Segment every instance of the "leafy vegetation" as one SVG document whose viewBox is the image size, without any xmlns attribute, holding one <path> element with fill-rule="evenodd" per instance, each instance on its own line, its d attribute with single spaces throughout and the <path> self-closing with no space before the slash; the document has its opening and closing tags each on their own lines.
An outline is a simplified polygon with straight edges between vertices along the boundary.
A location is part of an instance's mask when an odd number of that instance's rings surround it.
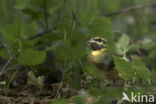
<svg viewBox="0 0 156 104">
<path fill-rule="evenodd" d="M 152 94 L 156 96 L 155 90 L 156 86 L 156 63 L 155 65 L 156 57 L 156 18 L 155 20 L 156 15 L 154 14 L 156 5 L 153 0 L 76 0 L 1 0 L 0 3 L 0 68 L 0 95 L 10 97 L 9 89 L 14 91 L 20 89 L 21 93 L 28 89 L 29 95 L 40 98 L 41 95 L 46 96 L 46 95 L 50 96 L 48 103 L 55 104 L 67 104 L 71 103 L 76 104 L 118 104 L 122 97 L 122 92 L 126 92 L 128 95 L 133 92 L 144 94 Z M 95 66 L 89 66 L 85 59 L 91 50 L 87 42 L 92 37 L 98 36 L 105 38 L 108 42 L 108 54 L 113 57 L 115 68 L 118 71 L 122 81 L 117 82 L 117 85 L 112 85 L 108 86 L 105 84 L 104 77 L 100 77 L 100 73 L 96 70 Z M 2 96 L 2 100 L 0 97 L 0 102 L 9 103 L 9 100 Z M 42 100 L 44 104 L 48 100 Z M 122 103 L 126 104 L 129 102 L 125 101 Z M 37 98 L 35 102 L 40 102 Z M 4 91 L 6 95 L 2 95 Z"/>
</svg>

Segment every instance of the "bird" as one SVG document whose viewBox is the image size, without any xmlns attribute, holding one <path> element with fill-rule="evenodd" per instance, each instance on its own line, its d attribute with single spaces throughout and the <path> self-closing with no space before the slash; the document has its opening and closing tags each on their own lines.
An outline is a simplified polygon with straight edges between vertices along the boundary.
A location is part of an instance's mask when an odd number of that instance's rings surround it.
<svg viewBox="0 0 156 104">
<path fill-rule="evenodd" d="M 108 41 L 105 39 L 101 37 L 93 37 L 89 39 L 88 42 L 90 44 L 91 48 L 91 52 L 88 54 L 87 59 L 87 63 L 89 63 L 91 65 L 95 66 L 95 69 L 96 67 L 98 73 L 98 77 L 103 78 L 106 82 L 113 83 L 114 83 L 118 76 L 118 73 L 116 69 L 115 71 L 115 67 L 112 56 L 108 54 L 107 50 L 108 46 Z"/>
</svg>

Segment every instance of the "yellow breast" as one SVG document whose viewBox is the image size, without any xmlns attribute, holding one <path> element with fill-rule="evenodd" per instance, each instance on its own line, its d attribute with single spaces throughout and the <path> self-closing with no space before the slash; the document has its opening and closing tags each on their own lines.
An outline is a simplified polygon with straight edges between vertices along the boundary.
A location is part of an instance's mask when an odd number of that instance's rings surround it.
<svg viewBox="0 0 156 104">
<path fill-rule="evenodd" d="M 96 56 L 102 55 L 106 50 L 107 49 L 103 49 L 99 50 L 93 51 L 92 50 L 91 55 Z"/>
<path fill-rule="evenodd" d="M 102 49 L 100 50 L 93 51 L 89 54 L 91 55 L 88 55 L 88 61 L 91 63 L 103 63 L 103 61 L 106 55 L 106 51 L 105 53 L 106 49 Z"/>
</svg>

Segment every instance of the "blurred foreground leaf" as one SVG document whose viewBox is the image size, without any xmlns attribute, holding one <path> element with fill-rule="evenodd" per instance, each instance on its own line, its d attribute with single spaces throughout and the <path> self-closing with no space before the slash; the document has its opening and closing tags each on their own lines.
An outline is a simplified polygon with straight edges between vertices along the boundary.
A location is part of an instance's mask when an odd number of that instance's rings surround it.
<svg viewBox="0 0 156 104">
<path fill-rule="evenodd" d="M 68 104 L 67 100 L 65 99 L 55 99 L 50 103 L 53 104 Z"/>
<path fill-rule="evenodd" d="M 114 59 L 116 68 L 121 75 L 121 77 L 122 77 L 127 80 L 132 80 L 139 81 L 141 79 L 145 82 L 149 80 L 151 76 L 151 71 L 150 73 L 149 69 L 147 69 L 144 63 L 139 60 L 135 59 L 132 60 L 132 62 L 128 62 L 119 57 L 116 57 L 115 55 Z"/>
<path fill-rule="evenodd" d="M 23 51 L 19 57 L 18 58 L 18 64 L 24 65 L 28 65 L 28 66 L 32 65 L 36 65 L 41 64 L 45 61 L 46 55 L 46 53 L 44 52 L 39 51 L 28 48 L 28 49 L 23 50 Z"/>
<path fill-rule="evenodd" d="M 26 7 L 28 4 L 30 0 L 16 0 L 15 8 L 19 9 L 23 9 L 26 8 Z"/>
</svg>

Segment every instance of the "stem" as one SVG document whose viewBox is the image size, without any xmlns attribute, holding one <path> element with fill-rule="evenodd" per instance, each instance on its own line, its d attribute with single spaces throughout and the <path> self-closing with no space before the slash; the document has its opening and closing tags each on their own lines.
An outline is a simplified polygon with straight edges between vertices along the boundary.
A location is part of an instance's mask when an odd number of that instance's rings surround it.
<svg viewBox="0 0 156 104">
<path fill-rule="evenodd" d="M 111 17 L 111 16 L 115 16 L 121 14 L 127 13 L 132 11 L 136 11 L 137 10 L 146 8 L 151 7 L 156 7 L 156 4 L 146 4 L 144 5 L 140 5 L 126 8 L 110 13 L 102 15 L 104 16 Z"/>
<path fill-rule="evenodd" d="M 3 47 L 6 49 L 9 55 L 9 59 L 8 60 L 2 69 L 0 73 L 0 77 L 2 75 L 4 71 L 8 66 L 11 62 L 13 58 L 13 57 L 7 45 L 3 42 L 2 43 Z"/>
<path fill-rule="evenodd" d="M 9 86 L 10 88 L 10 85 L 13 80 L 15 76 L 18 71 L 18 68 L 13 74 L 10 79 L 8 84 L 6 88 L 6 95 L 7 97 Z"/>
<path fill-rule="evenodd" d="M 65 69 L 67 69 L 66 65 L 67 67 L 67 61 L 65 57 L 65 61 L 63 73 L 62 77 L 61 82 L 57 91 L 55 98 L 57 98 L 59 94 L 61 88 L 64 80 Z"/>
</svg>

